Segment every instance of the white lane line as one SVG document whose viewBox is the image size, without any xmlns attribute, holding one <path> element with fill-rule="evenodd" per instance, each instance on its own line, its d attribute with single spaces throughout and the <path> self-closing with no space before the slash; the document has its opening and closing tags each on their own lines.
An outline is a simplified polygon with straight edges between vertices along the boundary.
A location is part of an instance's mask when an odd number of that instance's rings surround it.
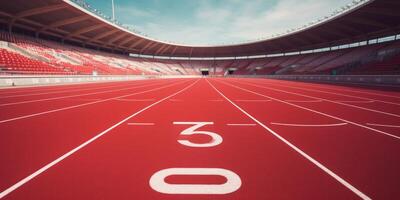
<svg viewBox="0 0 400 200">
<path fill-rule="evenodd" d="M 199 81 L 199 78 L 198 80 L 188 86 L 187 86 L 179 91 L 160 100 L 156 102 L 155 102 L 148 106 L 131 115 L 119 122 L 100 133 L 85 142 L 53 161 L 36 171 L 30 175 L 19 181 L 15 184 L 0 193 L 0 199 L 22 186 L 37 176 L 41 174 L 53 166 L 65 159 L 73 154 L 91 143 L 123 123 L 145 111 L 154 106 L 164 101 L 169 98 L 174 96 L 186 90 L 191 87 Z"/>
<path fill-rule="evenodd" d="M 271 122 L 270 124 L 274 125 L 285 126 L 303 127 L 325 127 L 342 126 L 346 125 L 349 123 L 344 123 L 328 124 L 297 124 L 281 123 Z"/>
<path fill-rule="evenodd" d="M 400 125 L 391 125 L 379 124 L 371 123 L 367 123 L 367 125 L 374 126 L 383 127 L 396 128 L 400 128 Z"/>
<path fill-rule="evenodd" d="M 128 99 L 118 98 L 114 100 L 122 101 L 135 102 L 144 102 L 151 101 L 155 101 L 155 99 Z"/>
<path fill-rule="evenodd" d="M 73 99 L 71 100 L 78 101 L 97 101 L 102 100 L 104 99 L 96 98 L 82 98 L 78 99 Z"/>
<path fill-rule="evenodd" d="M 335 100 L 335 102 L 346 103 L 371 103 L 376 102 L 372 100 L 366 101 L 350 101 L 352 100 L 349 101 Z"/>
<path fill-rule="evenodd" d="M 279 86 L 289 88 L 298 89 L 308 91 L 310 91 L 322 93 L 331 94 L 339 96 L 343 96 L 348 97 L 360 99 L 369 101 L 373 101 L 380 102 L 388 104 L 400 106 L 400 103 L 398 103 L 387 101 L 380 100 L 376 99 L 373 99 L 365 97 L 356 96 L 347 94 L 332 92 L 319 90 L 315 89 L 311 89 L 302 87 L 298 87 L 285 85 L 279 85 L 272 83 L 266 83 L 264 82 L 265 85 Z"/>
<path fill-rule="evenodd" d="M 313 103 L 316 102 L 314 103 L 318 102 L 322 102 L 322 100 L 285 100 L 286 102 L 299 103 Z"/>
<path fill-rule="evenodd" d="M 46 111 L 33 114 L 27 115 L 22 116 L 8 119 L 4 120 L 0 120 L 0 124 L 3 123 L 15 121 L 17 120 L 29 118 L 46 114 L 62 111 L 71 109 L 85 106 L 95 104 L 112 100 L 116 98 L 122 98 L 135 95 L 153 91 L 161 89 L 168 87 L 178 84 L 183 82 L 177 82 L 179 83 L 174 83 L 169 85 L 144 91 L 121 96 L 115 97 L 110 98 L 96 101 L 85 103 L 72 106 L 65 107 L 57 109 Z"/>
<path fill-rule="evenodd" d="M 6 106 L 23 104 L 30 103 L 48 101 L 62 99 L 74 97 L 88 96 L 91 95 L 107 93 L 126 90 L 137 88 L 148 87 L 146 86 L 160 85 L 160 83 L 151 83 L 153 84 L 137 85 L 136 85 L 132 87 L 123 88 L 119 89 L 108 90 L 104 91 L 96 92 L 82 94 L 72 95 L 57 97 L 48 98 L 42 99 L 32 100 L 16 102 L 0 104 L 0 106 Z"/>
<path fill-rule="evenodd" d="M 127 125 L 132 126 L 151 126 L 156 124 L 154 123 L 127 123 Z"/>
<path fill-rule="evenodd" d="M 237 102 L 269 102 L 273 100 L 271 100 L 234 100 Z"/>
<path fill-rule="evenodd" d="M 400 136 L 395 135 L 376 129 L 370 127 L 351 121 L 325 113 L 307 108 L 299 105 L 283 101 L 283 100 L 278 99 L 265 95 L 259 93 L 243 88 L 225 82 L 219 81 L 220 82 L 223 84 L 242 90 L 250 93 L 265 97 L 265 98 L 269 98 L 282 103 L 305 110 L 321 115 L 331 118 L 336 119 L 343 122 L 357 126 L 363 128 L 382 134 L 388 136 L 392 137 L 396 139 L 400 139 Z"/>
<path fill-rule="evenodd" d="M 358 106 L 351 104 L 343 103 L 336 101 L 326 99 L 312 96 L 307 95 L 283 90 L 274 88 L 261 86 L 254 84 L 246 82 L 245 84 L 243 81 L 243 84 L 266 89 L 282 92 L 284 93 L 296 95 L 304 97 L 311 98 L 318 100 L 321 100 L 332 103 L 342 105 L 359 109 L 368 111 L 382 114 L 386 115 L 400 118 L 400 115 L 392 113 L 382 111 Z"/>
<path fill-rule="evenodd" d="M 256 126 L 256 124 L 227 124 L 227 126 Z"/>
<path fill-rule="evenodd" d="M 283 142 L 302 156 L 308 160 L 326 173 L 335 179 L 340 183 L 350 190 L 356 194 L 361 198 L 365 200 L 369 200 L 372 199 L 356 188 L 348 182 L 329 169 L 319 162 L 313 158 L 296 146 L 287 140 L 271 129 L 251 115 L 232 101 L 221 92 L 213 85 L 206 79 L 210 86 L 235 107 L 255 122 L 261 126 L 268 131 L 277 138 Z"/>
<path fill-rule="evenodd" d="M 382 94 L 373 92 L 362 91 L 358 90 L 345 89 L 349 87 L 344 88 L 328 87 L 313 85 L 309 84 L 305 84 L 310 88 L 319 89 L 327 90 L 325 89 L 336 91 L 342 92 L 344 91 L 356 93 L 366 94 L 378 96 L 387 97 L 396 98 L 400 99 L 400 96 L 390 95 L 386 94 Z"/>
<path fill-rule="evenodd" d="M 21 94 L 17 95 L 5 96 L 0 97 L 1 99 L 15 97 L 32 96 L 34 96 L 48 94 L 66 93 L 71 92 L 84 91 L 91 90 L 95 90 L 108 88 L 112 88 L 121 87 L 121 86 L 122 85 L 111 85 L 109 86 L 95 87 L 72 89 L 56 90 L 58 91 L 46 92 L 37 93 Z M 134 85 L 138 85 L 136 84 L 124 84 L 123 86 Z"/>
</svg>

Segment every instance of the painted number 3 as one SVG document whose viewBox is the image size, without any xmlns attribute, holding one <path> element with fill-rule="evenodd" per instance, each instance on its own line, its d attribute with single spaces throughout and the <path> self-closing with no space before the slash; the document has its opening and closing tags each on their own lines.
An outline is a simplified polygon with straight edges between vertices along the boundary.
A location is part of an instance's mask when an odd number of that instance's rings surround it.
<svg viewBox="0 0 400 200">
<path fill-rule="evenodd" d="M 170 194 L 226 194 L 234 192 L 241 187 L 241 179 L 237 174 L 229 170 L 220 168 L 171 168 L 167 169 L 161 170 L 152 175 L 149 181 L 151 188 L 161 193 Z M 181 145 L 192 147 L 199 148 L 213 147 L 221 144 L 223 140 L 221 136 L 216 133 L 208 131 L 202 131 L 196 130 L 207 125 L 213 125 L 213 122 L 174 122 L 175 125 L 192 125 L 192 126 L 182 131 L 179 135 L 192 136 L 198 134 L 206 135 L 212 138 L 210 141 L 205 143 L 194 143 L 188 140 L 177 140 Z M 165 182 L 165 179 L 170 176 L 177 176 L 175 175 L 193 176 L 193 175 L 197 176 L 208 175 L 222 176 L 226 178 L 227 182 L 220 184 L 173 184 Z"/>
<path fill-rule="evenodd" d="M 210 142 L 200 144 L 191 142 L 188 140 L 178 140 L 179 143 L 186 146 L 193 147 L 211 147 L 216 146 L 222 143 L 223 140 L 221 136 L 216 133 L 208 131 L 198 131 L 197 129 L 204 126 L 209 125 L 213 125 L 213 122 L 175 122 L 172 124 L 179 125 L 194 125 L 182 131 L 180 135 L 192 135 L 201 134 L 210 136 L 212 138 Z"/>
</svg>

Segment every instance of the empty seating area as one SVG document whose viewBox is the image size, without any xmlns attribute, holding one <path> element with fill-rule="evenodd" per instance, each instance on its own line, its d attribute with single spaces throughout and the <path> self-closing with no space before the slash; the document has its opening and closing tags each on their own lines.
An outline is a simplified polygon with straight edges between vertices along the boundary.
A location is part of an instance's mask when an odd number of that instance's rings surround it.
<svg viewBox="0 0 400 200">
<path fill-rule="evenodd" d="M 59 43 L 0 31 L 0 41 L 5 41 L 7 45 L 0 45 L 0 74 L 48 74 L 71 75 L 89 75 L 93 74 L 108 75 L 201 75 L 203 69 L 208 69 L 210 75 L 222 76 L 228 74 L 228 69 L 233 70 L 233 75 L 262 75 L 285 74 L 400 74 L 400 42 L 398 41 L 325 52 L 251 59 L 219 60 L 170 60 L 147 58 L 133 58 L 128 56 L 103 52 Z"/>
<path fill-rule="evenodd" d="M 4 49 L 0 49 L 0 69 L 2 73 L 21 74 L 46 74 L 61 75 L 74 74 L 63 69 L 53 66 L 52 66 L 44 62 L 28 58 L 17 53 L 12 52 Z"/>
</svg>

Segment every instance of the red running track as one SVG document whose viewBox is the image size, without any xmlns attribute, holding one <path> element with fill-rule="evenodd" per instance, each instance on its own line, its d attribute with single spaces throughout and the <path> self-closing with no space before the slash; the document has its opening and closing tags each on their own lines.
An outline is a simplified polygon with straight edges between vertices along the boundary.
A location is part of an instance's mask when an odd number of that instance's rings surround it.
<svg viewBox="0 0 400 200">
<path fill-rule="evenodd" d="M 9 199 L 204 199 L 400 199 L 400 171 L 400 92 L 330 85 L 259 79 L 203 79 L 176 79 L 154 80 L 11 89 L 0 90 L 0 198 Z"/>
</svg>

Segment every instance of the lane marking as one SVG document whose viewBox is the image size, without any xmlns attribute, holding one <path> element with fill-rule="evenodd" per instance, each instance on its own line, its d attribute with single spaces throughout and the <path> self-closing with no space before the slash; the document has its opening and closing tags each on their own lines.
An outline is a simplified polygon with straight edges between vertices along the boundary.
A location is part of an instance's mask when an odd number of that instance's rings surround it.
<svg viewBox="0 0 400 200">
<path fill-rule="evenodd" d="M 218 82 L 222 82 L 221 83 L 238 89 L 251 93 L 268 98 L 272 99 L 279 102 L 295 107 L 315 113 L 344 122 L 363 128 L 382 134 L 388 136 L 392 137 L 396 139 L 400 139 L 400 136 L 395 135 L 376 129 L 370 127 L 351 121 L 325 113 L 307 108 L 299 105 L 288 102 L 265 95 L 259 93 L 243 88 L 233 85 L 229 83 L 223 82 L 218 80 Z"/>
<path fill-rule="evenodd" d="M 396 128 L 400 128 L 400 125 L 391 125 L 379 124 L 371 123 L 367 123 L 367 125 L 374 126 L 383 127 Z"/>
<path fill-rule="evenodd" d="M 227 126 L 256 126 L 256 124 L 227 124 Z"/>
<path fill-rule="evenodd" d="M 392 95 L 384 94 L 377 93 L 364 91 L 356 90 L 346 89 L 349 87 L 340 86 L 344 88 L 335 88 L 338 86 L 334 85 L 328 85 L 331 86 L 337 86 L 335 87 L 323 87 L 325 86 L 329 86 L 325 84 L 324 86 L 320 85 L 316 85 L 312 84 L 312 86 L 310 83 L 306 83 L 302 82 L 310 88 L 319 89 L 325 89 L 337 91 L 343 92 L 344 91 L 356 93 L 367 94 L 378 96 L 387 97 L 396 98 L 400 99 L 400 96 L 396 96 Z"/>
<path fill-rule="evenodd" d="M 343 94 L 334 92 L 322 91 L 323 90 L 312 89 L 300 87 L 291 86 L 283 85 L 279 85 L 272 83 L 265 83 L 264 81 L 264 85 L 280 86 L 288 88 L 298 89 L 308 91 L 323 93 L 336 95 L 339 96 L 343 96 L 348 97 L 361 99 L 365 100 L 372 101 L 380 102 L 395 105 L 400 106 L 400 103 L 390 102 L 391 101 L 386 101 L 375 99 L 373 99 L 365 97 L 356 96 L 347 94 Z"/>
<path fill-rule="evenodd" d="M 356 194 L 361 198 L 365 200 L 369 200 L 372 199 L 359 190 L 329 169 L 319 162 L 313 158 L 296 146 L 287 140 L 271 129 L 251 115 L 232 101 L 221 92 L 211 83 L 206 79 L 210 86 L 215 90 L 230 103 L 240 111 L 269 132 L 274 136 L 283 142 L 302 156 L 308 160 L 326 173 L 332 177 L 347 188 Z"/>
<path fill-rule="evenodd" d="M 119 96 L 101 100 L 85 103 L 72 106 L 65 107 L 57 109 L 41 112 L 33 114 L 26 115 L 18 117 L 8 119 L 4 120 L 0 120 L 0 124 L 3 123 L 10 122 L 22 119 L 29 118 L 46 114 L 62 111 L 71 109 L 85 106 L 95 104 L 104 102 L 112 100 L 116 98 L 126 97 L 153 91 L 161 89 L 168 87 L 178 84 L 183 82 L 178 82 L 166 86 L 155 88 L 148 90 L 131 94 Z"/>
<path fill-rule="evenodd" d="M 320 102 L 324 102 L 321 100 L 285 100 L 286 102 L 299 103 L 309 103 Z"/>
<path fill-rule="evenodd" d="M 89 98 L 82 98 L 78 99 L 73 99 L 71 100 L 78 101 L 97 101 L 102 100 L 104 99 L 96 98 L 91 99 Z"/>
<path fill-rule="evenodd" d="M 114 100 L 122 101 L 135 102 L 142 102 L 151 101 L 155 101 L 155 99 L 128 99 L 118 98 Z"/>
<path fill-rule="evenodd" d="M 234 101 L 241 102 L 269 102 L 273 100 L 236 100 Z"/>
<path fill-rule="evenodd" d="M 29 103 L 39 102 L 55 100 L 69 98 L 73 97 L 77 97 L 93 95 L 107 93 L 126 90 L 132 89 L 139 88 L 156 85 L 160 85 L 160 83 L 151 83 L 153 84 L 136 85 L 132 87 L 117 89 L 103 91 L 97 92 L 88 93 L 84 94 L 71 95 L 58 97 L 47 98 L 43 99 L 31 100 L 16 102 L 0 104 L 0 106 L 4 106 L 17 105 Z"/>
<path fill-rule="evenodd" d="M 23 94 L 7 96 L 4 96 L 0 97 L 0 99 L 16 97 L 33 96 L 49 94 L 65 93 L 82 91 L 91 90 L 95 90 L 108 88 L 112 88 L 121 87 L 121 85 L 117 85 L 113 84 L 115 85 L 103 86 L 101 86 L 85 88 L 79 88 L 60 90 L 48 92 L 35 93 Z M 125 86 L 132 85 L 139 85 L 137 84 L 125 84 Z"/>
<path fill-rule="evenodd" d="M 297 124 L 281 123 L 271 122 L 270 124 L 282 126 L 287 126 L 304 127 L 325 127 L 342 126 L 346 125 L 349 123 L 344 123 L 328 124 Z"/>
<path fill-rule="evenodd" d="M 151 126 L 156 124 L 154 123 L 127 123 L 127 125 L 134 126 Z"/>
<path fill-rule="evenodd" d="M 186 90 L 191 87 L 199 81 L 201 79 L 198 79 L 198 80 L 189 85 L 175 93 L 172 94 L 160 100 L 149 105 L 119 122 L 112 126 L 95 136 L 78 146 L 55 160 L 49 163 L 43 167 L 26 177 L 16 183 L 2 192 L 0 194 L 0 199 L 22 186 L 37 176 L 41 174 L 53 166 L 65 159 L 73 154 L 91 143 L 107 133 L 132 118 L 136 116 L 154 106 Z"/>
<path fill-rule="evenodd" d="M 352 100 L 349 101 L 335 100 L 335 102 L 346 103 L 371 103 L 376 102 L 372 100 L 368 101 L 350 101 Z"/>
<path fill-rule="evenodd" d="M 378 113 L 387 115 L 400 118 L 400 115 L 392 113 L 390 113 L 378 110 L 367 108 L 350 104 L 344 103 L 343 103 L 336 101 L 326 99 L 312 96 L 307 95 L 283 90 L 274 88 L 261 86 L 254 84 L 246 82 L 247 83 L 243 83 L 243 84 L 266 89 L 282 92 L 289 94 L 291 94 L 305 97 L 310 98 L 321 100 L 332 103 L 346 106 L 368 111 Z M 237 82 L 235 81 L 235 83 L 239 83 Z"/>
</svg>

